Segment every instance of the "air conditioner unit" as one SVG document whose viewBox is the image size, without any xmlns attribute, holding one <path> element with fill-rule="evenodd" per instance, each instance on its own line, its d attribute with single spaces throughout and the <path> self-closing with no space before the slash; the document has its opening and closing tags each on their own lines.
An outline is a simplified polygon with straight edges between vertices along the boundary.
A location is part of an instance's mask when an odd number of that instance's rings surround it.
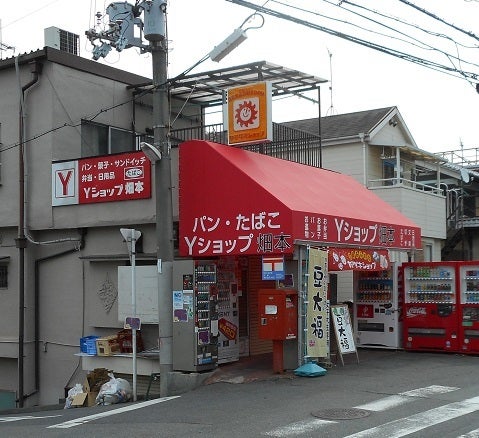
<svg viewBox="0 0 479 438">
<path fill-rule="evenodd" d="M 70 53 L 75 55 L 79 55 L 79 36 L 73 33 L 55 27 L 44 28 L 44 36 L 45 46 L 51 47 L 56 49 Z"/>
</svg>

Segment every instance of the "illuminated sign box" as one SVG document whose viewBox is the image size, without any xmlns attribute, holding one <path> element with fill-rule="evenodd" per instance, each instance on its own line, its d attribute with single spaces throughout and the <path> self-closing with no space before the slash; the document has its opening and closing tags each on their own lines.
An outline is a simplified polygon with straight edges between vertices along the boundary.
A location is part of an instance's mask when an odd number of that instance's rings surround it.
<svg viewBox="0 0 479 438">
<path fill-rule="evenodd" d="M 252 84 L 231 88 L 227 90 L 226 101 L 224 108 L 224 124 L 228 130 L 228 145 L 259 143 L 273 140 L 272 117 L 271 106 L 272 108 L 272 87 L 270 82 L 260 82 Z"/>
</svg>

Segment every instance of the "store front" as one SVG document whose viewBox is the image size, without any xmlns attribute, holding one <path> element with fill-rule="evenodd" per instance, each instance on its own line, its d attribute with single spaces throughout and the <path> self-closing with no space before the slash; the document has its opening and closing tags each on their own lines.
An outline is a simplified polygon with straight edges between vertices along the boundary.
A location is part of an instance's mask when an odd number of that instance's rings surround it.
<svg viewBox="0 0 479 438">
<path fill-rule="evenodd" d="M 195 363 L 191 370 L 208 369 L 221 356 L 214 346 L 239 343 L 238 332 L 246 333 L 249 355 L 272 351 L 272 343 L 260 333 L 266 318 L 260 317 L 259 298 L 263 289 L 291 290 L 297 293 L 297 333 L 284 341 L 285 368 L 297 367 L 306 357 L 321 357 L 329 352 L 329 299 L 327 295 L 328 248 L 352 248 L 377 249 L 380 256 L 371 263 L 385 263 L 387 250 L 410 251 L 421 247 L 420 229 L 398 211 L 348 176 L 333 172 L 205 141 L 189 141 L 180 145 L 179 160 L 179 228 L 180 255 L 185 258 L 186 268 L 175 275 L 178 296 L 174 304 L 173 369 L 186 369 L 185 365 L 175 365 L 175 351 L 188 350 L 176 354 L 192 356 Z M 324 255 L 321 264 L 311 257 L 311 248 L 319 248 Z M 238 314 L 238 321 L 226 320 L 226 312 Z M 247 306 L 247 312 L 239 308 L 241 302 Z M 187 347 L 185 338 L 193 339 Z M 191 358 L 183 358 L 186 362 L 191 363 Z M 177 357 L 177 364 L 183 360 Z"/>
</svg>

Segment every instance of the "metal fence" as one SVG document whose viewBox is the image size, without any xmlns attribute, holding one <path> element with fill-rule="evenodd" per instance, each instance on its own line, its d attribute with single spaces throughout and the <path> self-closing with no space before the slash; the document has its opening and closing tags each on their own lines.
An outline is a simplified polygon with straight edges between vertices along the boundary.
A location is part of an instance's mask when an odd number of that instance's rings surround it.
<svg viewBox="0 0 479 438">
<path fill-rule="evenodd" d="M 273 123 L 273 141 L 253 144 L 233 146 L 246 150 L 315 167 L 320 167 L 321 155 L 321 141 L 320 137 L 298 130 L 284 126 L 280 124 Z M 224 125 L 220 124 L 207 125 L 176 130 L 171 131 L 171 137 L 172 147 L 186 141 L 195 139 L 211 141 L 221 144 L 228 144 L 228 133 L 224 129 Z"/>
</svg>

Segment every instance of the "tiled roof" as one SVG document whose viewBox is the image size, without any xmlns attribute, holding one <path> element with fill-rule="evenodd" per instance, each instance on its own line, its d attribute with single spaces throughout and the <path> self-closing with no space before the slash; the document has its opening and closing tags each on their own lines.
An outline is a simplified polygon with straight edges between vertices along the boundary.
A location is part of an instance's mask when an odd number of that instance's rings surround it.
<svg viewBox="0 0 479 438">
<path fill-rule="evenodd" d="M 394 107 L 388 107 L 386 108 L 374 109 L 344 114 L 321 117 L 321 129 L 322 139 L 335 139 L 356 136 L 360 133 L 368 134 L 389 114 L 396 108 Z M 282 125 L 313 134 L 318 135 L 319 129 L 318 118 L 307 119 L 282 123 Z"/>
</svg>

